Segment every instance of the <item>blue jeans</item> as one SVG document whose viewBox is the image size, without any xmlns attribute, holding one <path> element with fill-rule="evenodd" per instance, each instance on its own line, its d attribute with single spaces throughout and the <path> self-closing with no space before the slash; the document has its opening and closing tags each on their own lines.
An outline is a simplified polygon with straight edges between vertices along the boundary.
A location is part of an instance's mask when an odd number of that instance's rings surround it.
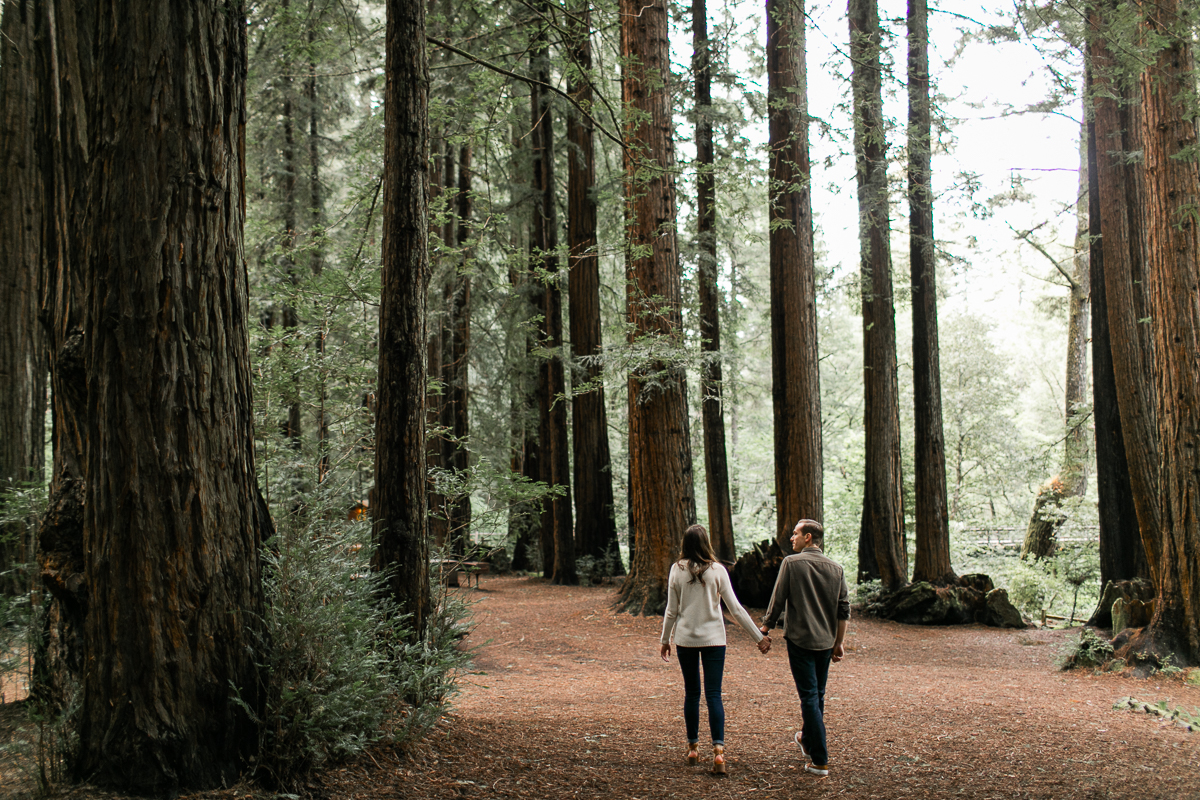
<svg viewBox="0 0 1200 800">
<path fill-rule="evenodd" d="M 826 731 L 823 718 L 824 700 L 832 650 L 808 650 L 797 646 L 785 639 L 792 674 L 800 699 L 803 724 L 800 741 L 815 766 L 825 766 L 829 763 L 826 742 Z"/>
<path fill-rule="evenodd" d="M 726 646 L 713 646 L 700 648 L 677 646 L 676 650 L 685 685 L 684 718 L 689 743 L 697 743 L 699 736 L 699 702 L 701 691 L 700 666 L 702 661 L 704 674 L 703 687 L 707 705 L 709 726 L 713 745 L 724 745 L 724 712 L 721 694 L 723 671 L 726 650 Z"/>
</svg>

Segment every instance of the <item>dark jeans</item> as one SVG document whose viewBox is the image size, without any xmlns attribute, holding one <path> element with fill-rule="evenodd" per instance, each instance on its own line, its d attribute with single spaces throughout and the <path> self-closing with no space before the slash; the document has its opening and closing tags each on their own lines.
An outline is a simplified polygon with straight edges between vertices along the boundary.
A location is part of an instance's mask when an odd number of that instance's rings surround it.
<svg viewBox="0 0 1200 800">
<path fill-rule="evenodd" d="M 684 718 L 689 743 L 698 743 L 699 731 L 699 702 L 701 691 L 700 666 L 702 661 L 704 674 L 703 687 L 707 705 L 709 726 L 713 744 L 724 744 L 724 712 L 721 694 L 723 671 L 726 650 L 726 646 L 714 646 L 697 648 L 677 646 L 676 650 L 685 685 Z"/>
<path fill-rule="evenodd" d="M 824 700 L 832 650 L 807 650 L 787 641 L 787 647 L 790 667 L 800 700 L 803 724 L 800 742 L 815 765 L 824 766 L 828 764 L 828 753 L 826 743 L 826 731 L 823 718 Z"/>
</svg>

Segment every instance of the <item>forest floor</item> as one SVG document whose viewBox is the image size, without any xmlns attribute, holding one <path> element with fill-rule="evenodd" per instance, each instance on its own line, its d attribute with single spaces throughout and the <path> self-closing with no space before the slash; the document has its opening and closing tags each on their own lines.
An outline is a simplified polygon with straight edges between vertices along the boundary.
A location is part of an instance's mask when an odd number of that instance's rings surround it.
<svg viewBox="0 0 1200 800">
<path fill-rule="evenodd" d="M 831 668 L 826 704 L 831 773 L 827 779 L 807 775 L 792 738 L 801 718 L 782 640 L 764 657 L 745 633 L 731 623 L 724 684 L 728 777 L 686 765 L 679 665 L 662 663 L 657 651 L 661 619 L 614 612 L 614 587 L 556 587 L 534 578 L 485 576 L 480 589 L 465 590 L 475 604 L 475 629 L 464 643 L 478 651 L 452 710 L 425 741 L 403 753 L 379 746 L 364 757 L 315 776 L 307 791 L 324 800 L 499 798 L 554 800 L 561 798 L 1006 798 L 1200 798 L 1200 736 L 1144 713 L 1112 708 L 1122 696 L 1200 709 L 1200 689 L 1161 674 L 1148 679 L 1058 669 L 1057 662 L 1078 631 L 914 627 L 862 618 L 851 620 L 845 659 Z M 113 797 L 77 788 L 66 793 L 71 800 Z M 243 790 L 204 795 L 240 800 L 249 794 Z M 708 732 L 701 710 L 701 742 Z"/>
</svg>

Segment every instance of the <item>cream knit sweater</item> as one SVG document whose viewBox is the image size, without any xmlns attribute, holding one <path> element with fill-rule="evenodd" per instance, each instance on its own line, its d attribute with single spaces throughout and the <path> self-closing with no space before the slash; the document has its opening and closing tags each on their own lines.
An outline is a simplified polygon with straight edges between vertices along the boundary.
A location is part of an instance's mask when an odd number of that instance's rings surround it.
<svg viewBox="0 0 1200 800">
<path fill-rule="evenodd" d="M 739 602 L 732 588 L 728 573 L 722 564 L 714 563 L 702 574 L 703 582 L 691 582 L 692 577 L 686 562 L 680 561 L 671 566 L 668 584 L 668 603 L 664 617 L 661 644 L 669 644 L 673 633 L 676 646 L 693 647 L 721 646 L 726 644 L 726 632 L 719 600 L 724 599 L 727 608 L 733 617 L 753 638 L 756 643 L 764 639 L 763 635 Z"/>
</svg>

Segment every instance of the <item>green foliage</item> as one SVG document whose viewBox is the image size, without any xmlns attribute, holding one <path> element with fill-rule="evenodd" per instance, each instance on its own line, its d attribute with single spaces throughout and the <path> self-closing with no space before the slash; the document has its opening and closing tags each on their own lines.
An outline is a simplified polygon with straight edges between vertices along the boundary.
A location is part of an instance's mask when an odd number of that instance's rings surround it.
<svg viewBox="0 0 1200 800">
<path fill-rule="evenodd" d="M 1167 700 L 1162 700 L 1157 703 L 1143 701 L 1127 696 L 1120 699 L 1113 704 L 1113 710 L 1120 710 L 1127 709 L 1157 716 L 1168 722 L 1175 722 L 1181 727 L 1191 732 L 1200 731 L 1200 709 L 1194 709 L 1189 712 L 1179 705 L 1172 709 Z"/>
<path fill-rule="evenodd" d="M 1060 669 L 1085 668 L 1102 668 L 1109 664 L 1114 654 L 1114 649 L 1108 639 L 1098 634 L 1090 628 L 1084 627 L 1078 637 L 1063 654 L 1059 662 Z"/>
<path fill-rule="evenodd" d="M 368 523 L 334 522 L 313 515 L 305 525 L 292 521 L 265 546 L 267 606 L 264 635 L 265 710 L 260 720 L 262 735 L 259 766 L 279 787 L 290 787 L 307 771 L 352 755 L 384 737 L 401 742 L 421 735 L 442 713 L 457 689 L 456 678 L 471 655 L 457 648 L 469 610 L 456 596 L 441 594 L 426 638 L 415 642 L 405 620 L 385 595 L 386 575 L 371 570 Z"/>
</svg>

